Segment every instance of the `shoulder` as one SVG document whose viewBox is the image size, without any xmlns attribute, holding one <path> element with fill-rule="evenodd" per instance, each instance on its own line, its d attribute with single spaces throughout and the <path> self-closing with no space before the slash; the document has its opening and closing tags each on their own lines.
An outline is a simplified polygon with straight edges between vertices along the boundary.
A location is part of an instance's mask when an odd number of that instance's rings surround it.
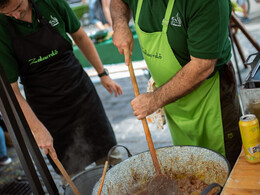
<svg viewBox="0 0 260 195">
<path fill-rule="evenodd" d="M 68 4 L 66 0 L 34 0 L 36 4 L 40 6 L 40 7 L 43 6 L 43 7 L 47 6 L 57 9 L 64 9 L 65 7 L 65 10 L 68 6 Z"/>
<path fill-rule="evenodd" d="M 42 14 L 47 20 L 52 21 L 54 16 L 57 20 L 58 20 L 61 26 L 55 26 L 55 28 L 57 28 L 61 31 L 63 32 L 64 30 L 69 33 L 74 32 L 79 29 L 80 25 L 80 23 L 74 12 L 69 5 L 66 0 L 35 0 L 39 9 Z"/>
<path fill-rule="evenodd" d="M 184 0 L 186 1 L 181 1 L 181 5 L 182 3 L 185 7 L 186 5 L 186 13 L 191 16 L 195 16 L 200 14 L 201 13 L 215 14 L 219 15 L 224 14 L 228 14 L 231 12 L 231 8 L 232 9 L 230 0 L 219 0 L 215 1 L 211 0 Z"/>
<path fill-rule="evenodd" d="M 62 20 L 66 20 L 66 18 L 71 17 L 72 17 L 73 14 L 71 9 L 69 5 L 66 0 L 35 0 L 35 2 L 38 8 L 42 14 L 44 16 L 48 18 L 49 17 L 53 14 L 54 15 L 58 18 L 62 18 Z"/>
</svg>

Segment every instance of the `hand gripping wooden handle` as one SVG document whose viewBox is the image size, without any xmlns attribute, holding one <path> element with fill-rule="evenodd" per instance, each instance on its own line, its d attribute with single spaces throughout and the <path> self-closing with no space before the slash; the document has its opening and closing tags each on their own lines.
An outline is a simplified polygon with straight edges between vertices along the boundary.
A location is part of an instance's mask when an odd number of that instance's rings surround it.
<svg viewBox="0 0 260 195">
<path fill-rule="evenodd" d="M 80 193 L 76 186 L 75 185 L 70 178 L 68 174 L 61 163 L 58 159 L 54 159 L 51 153 L 49 151 L 49 154 L 52 159 L 62 174 L 70 186 L 75 195 L 80 195 Z"/>
<path fill-rule="evenodd" d="M 161 174 L 161 172 L 158 160 L 156 154 L 156 153 L 149 129 L 146 118 L 142 119 L 142 122 L 148 145 L 151 155 L 156 172 L 157 175 Z M 133 87 L 135 95 L 136 96 L 138 96 L 140 94 L 137 83 L 131 59 L 131 57 L 129 57 L 129 63 L 128 67 L 131 79 L 131 80 Z"/>
</svg>

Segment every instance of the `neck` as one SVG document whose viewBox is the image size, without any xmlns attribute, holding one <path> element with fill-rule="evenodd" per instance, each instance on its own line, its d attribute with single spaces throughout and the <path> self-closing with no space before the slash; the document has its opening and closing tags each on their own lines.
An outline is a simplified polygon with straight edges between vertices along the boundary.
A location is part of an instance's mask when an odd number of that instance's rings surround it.
<svg viewBox="0 0 260 195">
<path fill-rule="evenodd" d="M 31 4 L 29 0 L 27 0 L 27 4 L 28 2 L 27 9 L 26 7 L 24 18 L 23 16 L 20 20 L 30 23 L 32 23 L 32 9 Z"/>
<path fill-rule="evenodd" d="M 22 19 L 27 22 L 32 23 L 32 10 L 30 4 L 29 5 L 28 10 L 24 18 Z"/>
</svg>

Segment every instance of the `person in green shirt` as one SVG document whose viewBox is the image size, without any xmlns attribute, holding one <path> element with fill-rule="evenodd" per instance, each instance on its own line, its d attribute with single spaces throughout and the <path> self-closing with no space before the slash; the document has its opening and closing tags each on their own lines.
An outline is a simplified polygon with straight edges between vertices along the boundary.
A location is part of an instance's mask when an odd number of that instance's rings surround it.
<svg viewBox="0 0 260 195">
<path fill-rule="evenodd" d="M 128 25 L 130 18 L 134 17 L 135 26 L 144 57 L 157 88 L 154 92 L 142 94 L 135 98 L 131 103 L 134 115 L 140 120 L 162 107 L 165 109 L 168 124 L 174 145 L 191 145 L 209 148 L 225 156 L 229 161 L 232 168 L 240 152 L 242 144 L 238 123 L 241 113 L 237 95 L 235 77 L 231 62 L 231 45 L 229 39 L 228 27 L 231 10 L 231 2 L 226 0 L 213 1 L 209 0 L 164 0 L 160 1 L 154 0 L 111 0 L 111 11 L 114 32 L 113 42 L 121 54 L 125 54 L 125 61 L 128 66 L 133 47 L 133 37 Z"/>
<path fill-rule="evenodd" d="M 122 91 L 121 87 L 111 79 L 105 70 L 99 57 L 94 45 L 81 26 L 76 16 L 65 0 L 6 0 L 0 2 L 0 62 L 3 67 L 28 123 L 34 137 L 38 145 L 46 155 L 50 153 L 56 158 L 58 157 L 69 174 L 75 174 L 83 170 L 88 165 L 105 157 L 111 147 L 117 144 L 113 130 L 104 110 L 103 106 L 92 82 L 73 53 L 72 42 L 68 35 L 69 34 L 87 59 L 94 66 L 100 77 L 102 85 L 112 94 L 121 95 Z M 25 99 L 19 89 L 18 82 L 18 78 L 24 88 Z M 58 170 L 49 157 L 57 173 Z"/>
</svg>

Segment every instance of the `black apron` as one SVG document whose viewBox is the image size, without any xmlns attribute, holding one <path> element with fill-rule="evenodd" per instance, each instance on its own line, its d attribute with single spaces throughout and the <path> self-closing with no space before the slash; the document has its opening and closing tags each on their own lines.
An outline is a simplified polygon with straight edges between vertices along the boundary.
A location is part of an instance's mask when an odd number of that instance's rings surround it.
<svg viewBox="0 0 260 195">
<path fill-rule="evenodd" d="M 8 18 L 9 22 L 9 27 L 12 38 L 12 42 L 15 55 L 20 66 L 19 75 L 24 88 L 27 101 L 36 115 L 49 131 L 53 137 L 54 141 L 54 147 L 57 153 L 58 157 L 69 174 L 74 174 L 84 169 L 84 167 L 101 158 L 107 155 L 108 150 L 116 144 L 115 136 L 102 104 L 93 84 L 74 55 L 72 47 L 68 41 L 59 34 L 57 30 L 50 25 L 41 15 L 34 2 L 31 1 L 36 13 L 40 26 L 39 30 L 29 35 L 23 36 L 18 36 L 15 31 L 11 18 Z M 57 168 L 51 160 L 54 169 L 59 173 Z"/>
</svg>

